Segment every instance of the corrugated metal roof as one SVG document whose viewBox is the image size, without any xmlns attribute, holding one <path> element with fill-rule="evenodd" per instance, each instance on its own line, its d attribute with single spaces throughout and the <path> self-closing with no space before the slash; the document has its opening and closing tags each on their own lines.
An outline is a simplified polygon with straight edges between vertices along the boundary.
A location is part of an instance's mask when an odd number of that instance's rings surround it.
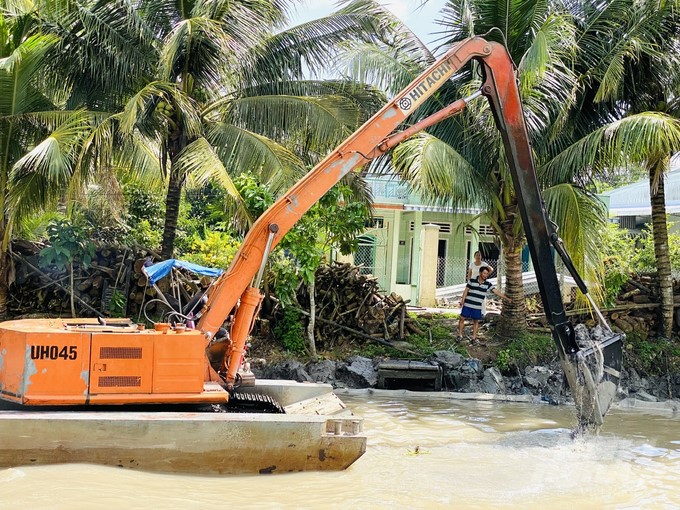
<svg viewBox="0 0 680 510">
<path fill-rule="evenodd" d="M 649 179 L 645 179 L 601 194 L 608 203 L 608 208 L 610 216 L 646 216 L 651 215 L 651 211 L 649 185 Z M 680 212 L 680 163 L 676 160 L 672 170 L 665 177 L 665 186 L 666 208 L 668 213 L 676 213 Z"/>
</svg>

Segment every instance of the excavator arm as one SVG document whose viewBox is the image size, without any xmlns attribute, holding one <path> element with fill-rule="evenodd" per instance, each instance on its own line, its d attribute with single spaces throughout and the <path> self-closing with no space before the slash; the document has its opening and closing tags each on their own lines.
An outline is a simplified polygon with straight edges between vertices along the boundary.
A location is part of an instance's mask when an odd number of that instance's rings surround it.
<svg viewBox="0 0 680 510">
<path fill-rule="evenodd" d="M 225 361 L 227 386 L 232 388 L 243 356 L 245 342 L 262 298 L 259 289 L 259 282 L 269 253 L 304 214 L 334 185 L 349 172 L 364 165 L 412 135 L 462 110 L 470 98 L 458 101 L 403 131 L 390 136 L 396 128 L 468 61 L 475 59 L 481 63 L 484 75 L 481 92 L 489 101 L 502 136 L 545 311 L 568 380 L 576 399 L 582 422 L 600 424 L 615 394 L 621 357 L 621 341 L 610 341 L 606 355 L 598 356 L 611 364 L 610 371 L 592 370 L 577 342 L 563 306 L 551 249 L 551 232 L 541 198 L 512 61 L 504 46 L 477 36 L 459 42 L 386 105 L 271 206 L 253 225 L 229 268 L 208 291 L 206 304 L 197 327 L 211 339 L 231 311 L 236 309 L 231 331 L 231 346 Z M 601 389 L 603 378 L 607 384 L 606 397 Z"/>
</svg>

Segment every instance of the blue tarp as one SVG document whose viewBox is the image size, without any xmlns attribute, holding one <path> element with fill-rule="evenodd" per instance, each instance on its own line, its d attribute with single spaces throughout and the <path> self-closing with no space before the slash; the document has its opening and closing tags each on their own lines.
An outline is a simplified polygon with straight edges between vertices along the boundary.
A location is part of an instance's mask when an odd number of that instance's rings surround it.
<svg viewBox="0 0 680 510">
<path fill-rule="evenodd" d="M 149 279 L 149 283 L 153 285 L 154 284 L 164 277 L 168 275 L 173 267 L 183 268 L 197 274 L 215 277 L 222 275 L 223 269 L 209 268 L 192 263 L 176 259 L 170 259 L 143 268 Z"/>
</svg>

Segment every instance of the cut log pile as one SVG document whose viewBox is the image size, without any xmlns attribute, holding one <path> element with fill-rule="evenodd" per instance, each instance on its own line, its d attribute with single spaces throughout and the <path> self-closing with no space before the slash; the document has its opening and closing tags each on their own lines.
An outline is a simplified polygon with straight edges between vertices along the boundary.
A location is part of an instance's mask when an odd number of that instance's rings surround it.
<svg viewBox="0 0 680 510">
<path fill-rule="evenodd" d="M 406 312 L 407 302 L 395 293 L 385 295 L 381 294 L 376 278 L 362 272 L 361 268 L 348 264 L 336 263 L 330 266 L 321 266 L 317 272 L 316 291 L 316 337 L 321 347 L 332 348 L 349 339 L 382 343 L 402 339 L 409 333 L 424 334 Z M 154 262 L 159 258 L 149 250 L 132 250 L 128 248 L 100 247 L 88 268 L 74 264 L 74 296 L 76 315 L 81 317 L 108 316 L 124 316 L 143 321 L 142 306 L 150 318 L 157 320 L 168 312 L 168 307 L 157 299 L 156 290 L 147 284 L 147 279 L 141 268 L 149 261 Z M 13 258 L 15 279 L 10 289 L 9 311 L 12 316 L 71 316 L 71 289 L 69 268 L 59 269 L 53 266 L 41 267 L 39 255 L 42 245 L 20 241 L 13 244 Z M 186 304 L 196 292 L 207 287 L 211 279 L 175 271 L 175 291 Z M 306 286 L 301 286 L 298 297 L 303 313 L 308 315 L 309 303 Z"/>
<path fill-rule="evenodd" d="M 147 278 L 141 269 L 147 261 L 155 262 L 159 256 L 148 250 L 106 246 L 97 248 L 95 258 L 87 268 L 74 263 L 74 296 L 76 315 L 80 317 L 109 316 L 126 316 L 138 320 L 143 302 L 146 306 L 146 311 L 151 316 L 159 316 L 168 311 L 167 306 L 157 302 L 148 302 L 157 297 L 155 289 L 147 285 Z M 9 313 L 14 316 L 40 315 L 71 316 L 70 294 L 71 290 L 69 268 L 59 269 L 54 266 L 41 267 L 39 254 L 43 245 L 16 240 L 13 244 L 14 282 L 10 287 Z M 209 283 L 187 274 L 177 273 L 178 279 L 177 291 L 181 294 L 182 303 L 186 303 L 195 292 Z"/>
<path fill-rule="evenodd" d="M 658 324 L 658 304 L 660 300 L 658 286 L 658 280 L 655 274 L 640 274 L 630 278 L 621 288 L 614 304 L 607 309 L 603 314 L 614 331 L 628 334 L 632 333 L 645 340 L 656 328 Z M 592 317 L 585 321 L 585 325 L 590 327 L 594 326 L 596 322 Z"/>
<path fill-rule="evenodd" d="M 603 315 L 614 331 L 632 334 L 645 339 L 656 330 L 659 323 L 658 315 L 660 299 L 657 274 L 646 273 L 632 276 L 621 288 L 614 303 L 610 306 L 602 309 Z M 571 309 L 566 312 L 574 323 L 583 323 L 588 327 L 594 327 L 597 322 L 588 309 Z M 538 321 L 542 327 L 546 325 L 543 312 L 530 316 L 530 323 Z M 676 303 L 680 304 L 680 282 L 674 280 L 674 291 Z"/>
<path fill-rule="evenodd" d="M 361 268 L 347 263 L 336 263 L 324 265 L 317 270 L 315 295 L 316 307 L 316 329 L 315 334 L 317 343 L 331 349 L 349 339 L 358 340 L 390 341 L 402 339 L 409 333 L 424 334 L 417 327 L 415 323 L 406 313 L 407 301 L 395 293 L 381 295 L 377 279 L 367 274 L 363 274 Z M 304 311 L 309 311 L 309 298 L 306 286 L 301 286 L 297 298 Z"/>
</svg>

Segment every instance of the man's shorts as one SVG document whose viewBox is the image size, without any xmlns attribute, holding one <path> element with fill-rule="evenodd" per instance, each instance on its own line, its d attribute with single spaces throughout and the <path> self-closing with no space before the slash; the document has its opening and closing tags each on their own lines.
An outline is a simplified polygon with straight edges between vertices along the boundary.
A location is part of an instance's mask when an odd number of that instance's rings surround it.
<svg viewBox="0 0 680 510">
<path fill-rule="evenodd" d="M 468 319 L 481 320 L 483 316 L 482 314 L 482 310 L 471 308 L 467 306 L 463 306 L 461 312 L 461 316 Z"/>
</svg>

